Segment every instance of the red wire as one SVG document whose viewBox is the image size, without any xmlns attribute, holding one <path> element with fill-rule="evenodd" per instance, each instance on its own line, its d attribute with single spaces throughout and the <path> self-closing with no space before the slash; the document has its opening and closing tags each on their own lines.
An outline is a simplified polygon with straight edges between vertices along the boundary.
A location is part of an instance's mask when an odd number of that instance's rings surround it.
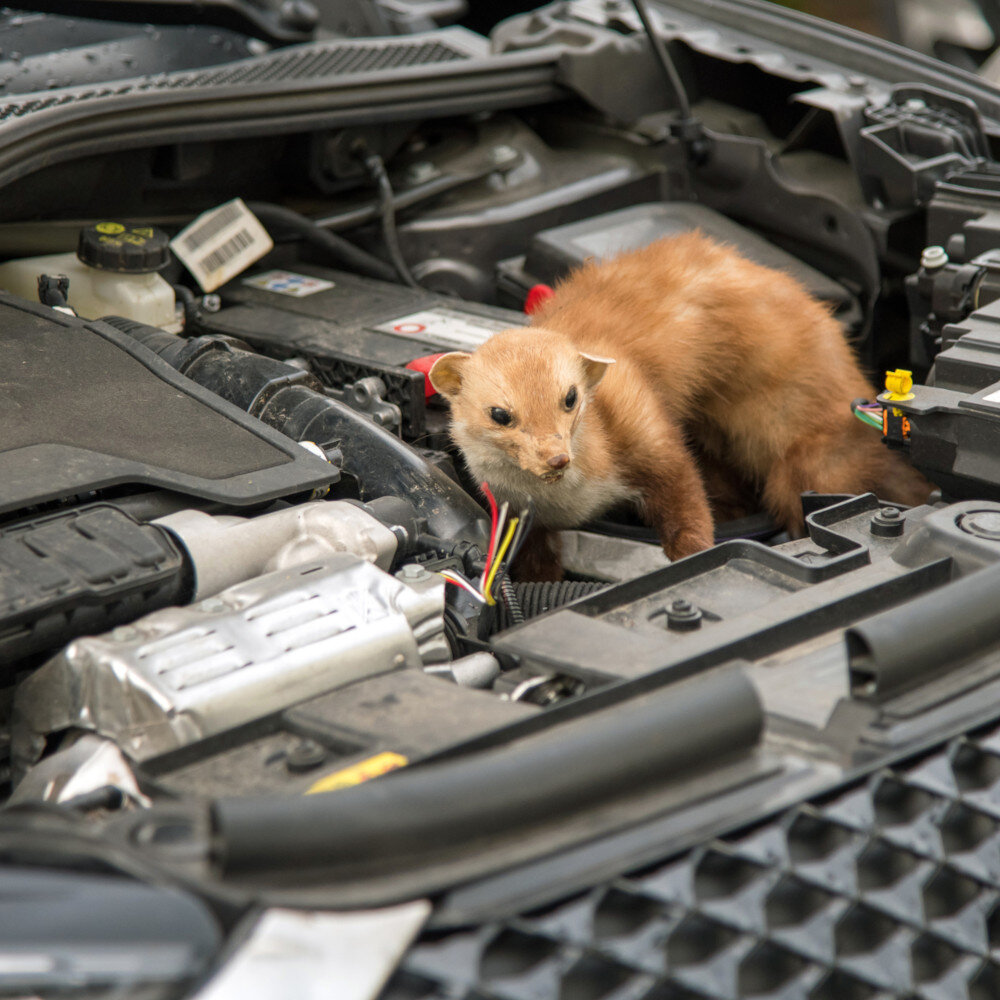
<svg viewBox="0 0 1000 1000">
<path fill-rule="evenodd" d="M 484 580 L 492 564 L 495 549 L 498 519 L 498 508 L 496 500 L 487 482 L 484 481 L 481 485 L 481 489 L 489 502 L 491 514 L 491 529 L 489 541 L 486 565 L 483 578 Z"/>
</svg>

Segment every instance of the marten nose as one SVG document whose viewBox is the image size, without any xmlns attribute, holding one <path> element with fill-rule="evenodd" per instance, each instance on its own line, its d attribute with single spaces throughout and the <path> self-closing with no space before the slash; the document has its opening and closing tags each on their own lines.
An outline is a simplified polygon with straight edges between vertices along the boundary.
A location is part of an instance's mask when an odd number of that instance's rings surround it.
<svg viewBox="0 0 1000 1000">
<path fill-rule="evenodd" d="M 546 463 L 552 468 L 556 470 L 563 469 L 570 461 L 570 457 L 564 453 L 549 458 Z"/>
</svg>

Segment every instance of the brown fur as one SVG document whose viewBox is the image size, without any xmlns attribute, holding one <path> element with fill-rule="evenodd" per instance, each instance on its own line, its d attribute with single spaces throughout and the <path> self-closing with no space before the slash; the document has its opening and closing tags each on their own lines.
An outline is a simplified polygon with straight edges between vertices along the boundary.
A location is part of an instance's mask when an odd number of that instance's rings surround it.
<svg viewBox="0 0 1000 1000">
<path fill-rule="evenodd" d="M 734 470 L 733 479 L 758 484 L 765 508 L 794 535 L 802 533 L 801 491 L 874 493 L 905 505 L 926 501 L 930 485 L 850 412 L 850 400 L 874 394 L 830 312 L 789 276 L 754 263 L 697 232 L 667 239 L 601 264 L 588 263 L 570 275 L 533 319 L 531 328 L 499 332 L 472 355 L 446 354 L 431 371 L 432 384 L 451 401 L 454 437 L 475 475 L 488 479 L 498 496 L 519 505 L 528 494 L 537 502 L 539 522 L 548 529 L 576 526 L 627 496 L 640 499 L 645 519 L 658 531 L 666 554 L 676 559 L 712 545 L 713 527 L 705 483 L 687 439 L 691 434 L 711 464 Z M 511 412 L 512 425 L 498 427 L 489 414 L 495 406 Z M 567 410 L 564 398 L 574 384 L 582 401 Z M 554 471 L 549 460 L 561 454 L 571 461 Z"/>
</svg>

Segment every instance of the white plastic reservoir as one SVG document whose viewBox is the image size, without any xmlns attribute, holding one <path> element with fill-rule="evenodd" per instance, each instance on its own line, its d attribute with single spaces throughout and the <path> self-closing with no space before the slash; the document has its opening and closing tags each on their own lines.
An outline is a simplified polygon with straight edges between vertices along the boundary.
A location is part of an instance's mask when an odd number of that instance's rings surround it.
<svg viewBox="0 0 1000 1000">
<path fill-rule="evenodd" d="M 174 292 L 170 284 L 157 272 L 170 259 L 167 236 L 149 227 L 130 227 L 116 222 L 103 222 L 82 230 L 77 253 L 58 253 L 14 260 L 0 264 L 0 288 L 29 300 L 38 302 L 38 277 L 43 274 L 66 275 L 69 279 L 68 304 L 81 317 L 92 320 L 109 315 L 117 315 L 176 332 L 180 329 Z"/>
</svg>

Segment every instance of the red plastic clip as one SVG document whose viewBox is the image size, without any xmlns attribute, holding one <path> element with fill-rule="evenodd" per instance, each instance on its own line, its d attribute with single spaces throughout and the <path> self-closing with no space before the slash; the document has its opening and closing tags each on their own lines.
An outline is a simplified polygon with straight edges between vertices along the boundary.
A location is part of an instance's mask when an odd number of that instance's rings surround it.
<svg viewBox="0 0 1000 1000">
<path fill-rule="evenodd" d="M 413 359 L 404 366 L 408 369 L 421 372 L 424 376 L 424 384 L 425 400 L 430 398 L 437 393 L 433 387 L 429 378 L 429 373 L 435 362 L 444 355 L 441 353 L 436 353 Z"/>
<path fill-rule="evenodd" d="M 553 289 L 546 284 L 540 283 L 533 286 L 528 293 L 524 303 L 523 310 L 525 314 L 530 315 L 537 311 L 544 303 L 554 295 Z"/>
</svg>

